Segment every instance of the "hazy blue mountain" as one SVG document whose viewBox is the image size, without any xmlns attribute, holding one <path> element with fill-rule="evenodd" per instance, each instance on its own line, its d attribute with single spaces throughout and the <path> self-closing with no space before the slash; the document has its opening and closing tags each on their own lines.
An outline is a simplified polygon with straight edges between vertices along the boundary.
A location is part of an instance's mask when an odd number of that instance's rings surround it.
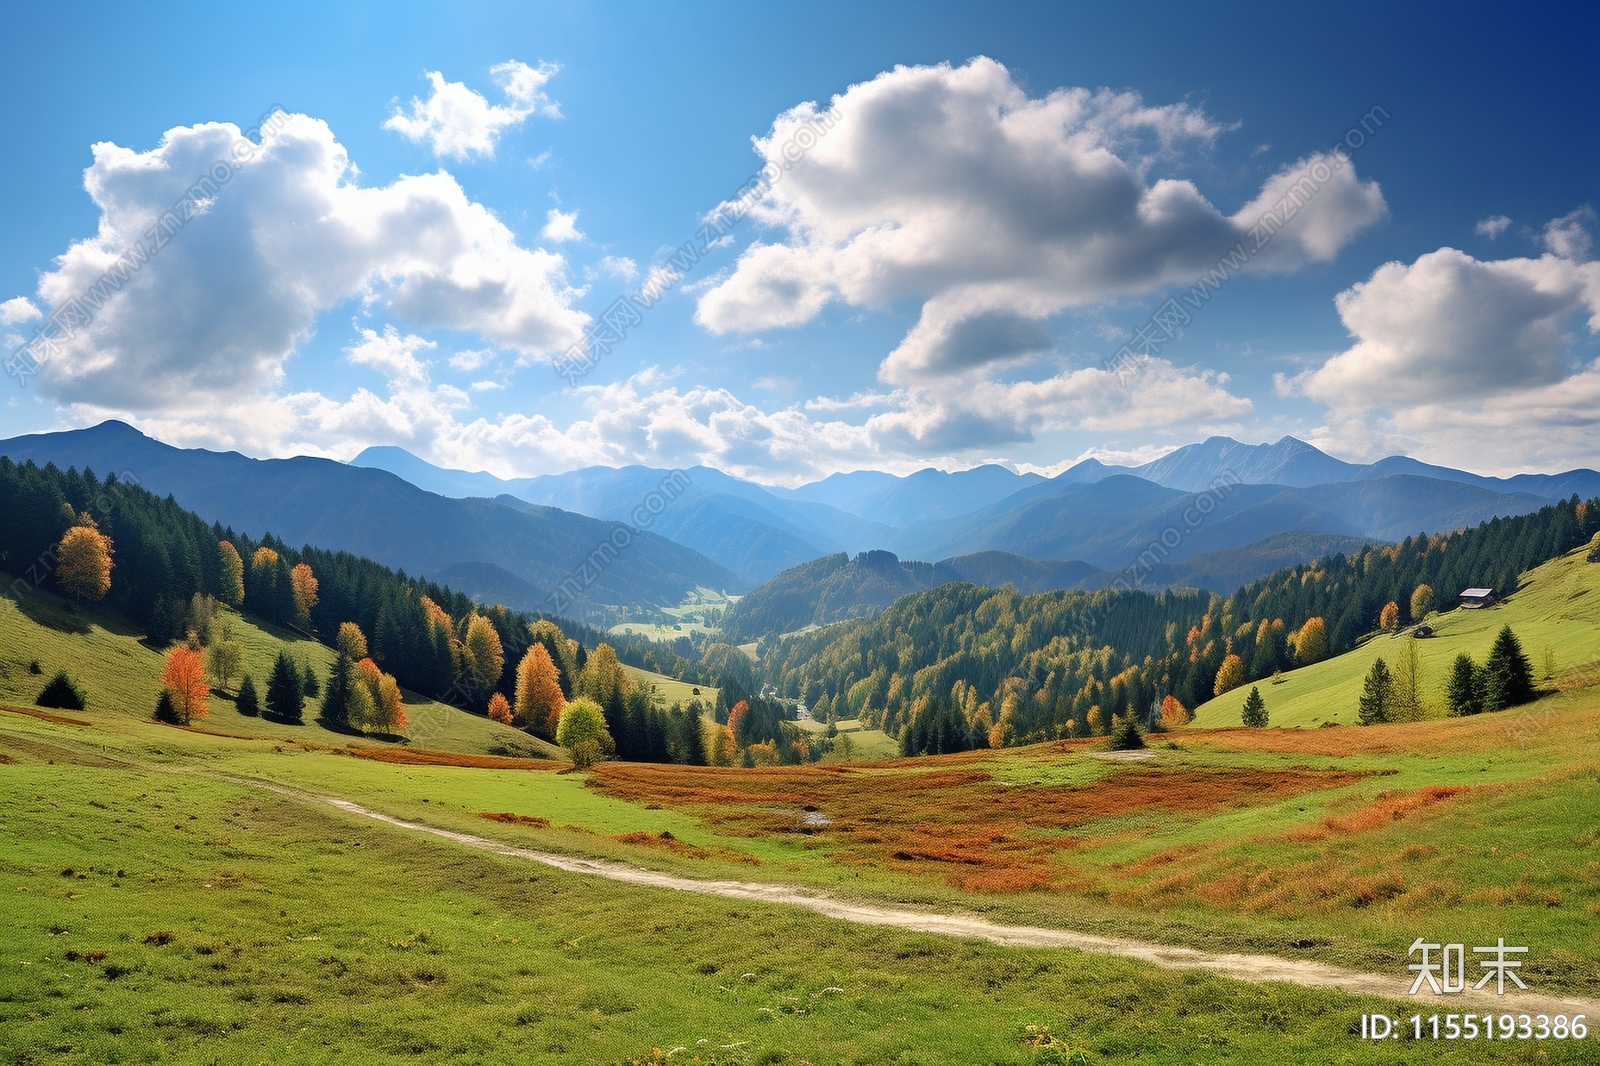
<svg viewBox="0 0 1600 1066">
<path fill-rule="evenodd" d="M 903 529 L 924 522 L 969 514 L 1046 479 L 1036 474 L 1019 474 L 999 465 L 986 465 L 952 473 L 928 468 L 886 484 L 859 498 L 848 510 L 864 519 Z"/>
<path fill-rule="evenodd" d="M 1116 475 L 1089 484 L 1035 486 L 966 518 L 937 523 L 904 533 L 890 545 L 910 557 L 941 558 L 989 550 L 1006 551 L 1036 559 L 1079 559 L 1113 571 L 1147 559 L 1147 565 L 1176 562 L 1198 554 L 1250 545 L 1276 532 L 1299 531 L 1394 540 L 1425 530 L 1432 532 L 1468 527 L 1493 517 L 1534 511 L 1549 501 L 1533 495 L 1499 493 L 1459 482 L 1404 476 L 1299 488 L 1271 485 L 1239 484 L 1227 491 L 1204 495 L 1167 488 L 1130 475 Z"/>
<path fill-rule="evenodd" d="M 438 467 L 421 459 L 403 448 L 391 446 L 375 446 L 364 449 L 348 465 L 386 470 L 429 492 L 454 498 L 477 497 L 493 498 L 506 493 L 517 495 L 532 479 L 503 479 L 486 472 L 471 472 Z"/>
<path fill-rule="evenodd" d="M 507 480 L 492 475 L 439 468 L 398 447 L 373 447 L 356 456 L 351 465 L 385 469 L 429 491 L 457 497 L 510 495 L 530 502 L 635 525 L 640 505 L 666 484 L 670 504 L 656 514 L 648 514 L 650 530 L 704 554 L 754 585 L 789 567 L 831 551 L 870 547 L 888 531 L 877 524 L 823 504 L 784 498 L 759 485 L 701 466 L 678 472 L 636 465 L 619 468 L 591 467 L 558 474 Z"/>
<path fill-rule="evenodd" d="M 407 572 L 432 577 L 464 564 L 493 564 L 533 589 L 508 584 L 500 602 L 530 609 L 549 609 L 548 594 L 611 536 L 616 524 L 550 507 L 512 507 L 491 499 L 450 499 L 423 490 L 387 471 L 304 457 L 281 460 L 255 460 L 236 453 L 172 448 L 118 421 L 89 429 L 0 440 L 0 452 L 14 459 L 93 469 L 100 477 L 113 471 L 214 521 L 257 536 L 270 532 L 293 544 L 351 551 Z M 587 591 L 586 603 L 596 605 L 675 604 L 695 585 L 734 589 L 742 587 L 738 576 L 695 551 L 652 533 L 643 533 L 610 560 Z"/>
<path fill-rule="evenodd" d="M 956 580 L 998 588 L 1008 583 L 1023 593 L 1130 586 L 1151 591 L 1177 586 L 1199 588 L 1225 595 L 1275 570 L 1362 547 L 1368 539 L 1316 533 L 1277 533 L 1251 545 L 1200 554 L 1183 561 L 1120 571 L 1102 569 L 1082 561 L 1038 560 L 1007 552 L 985 551 L 947 559 L 931 564 L 901 560 L 890 552 L 867 552 L 852 558 L 842 553 L 811 560 L 782 573 L 746 594 L 729 612 L 723 624 L 723 637 L 738 642 L 878 613 L 904 595 Z"/>
<path fill-rule="evenodd" d="M 792 489 L 775 487 L 773 493 L 787 498 L 825 504 L 853 514 L 862 502 L 881 490 L 891 487 L 899 479 L 894 475 L 878 471 L 852 471 L 833 474 L 822 480 Z"/>
<path fill-rule="evenodd" d="M 1391 456 L 1368 465 L 1343 462 L 1289 435 L 1272 444 L 1247 445 L 1223 436 L 1182 447 L 1155 461 L 1125 471 L 1167 487 L 1200 492 L 1226 473 L 1244 483 L 1281 485 L 1304 488 L 1331 483 L 1381 479 L 1400 475 L 1424 477 L 1467 484 L 1499 493 L 1525 493 L 1549 500 L 1564 499 L 1575 493 L 1586 500 L 1600 492 L 1600 471 L 1580 469 L 1557 474 L 1522 474 L 1507 478 L 1490 477 L 1429 464 L 1404 456 Z"/>
<path fill-rule="evenodd" d="M 761 486 L 700 465 L 678 472 L 637 466 L 618 468 L 596 467 L 534 478 L 519 493 L 523 498 L 609 519 L 633 522 L 640 506 L 658 492 L 672 500 L 651 518 L 650 529 L 702 552 L 755 584 L 795 564 L 834 551 L 871 549 L 893 534 L 893 529 L 822 503 L 784 498 Z"/>
<path fill-rule="evenodd" d="M 1161 485 L 1193 492 L 1203 491 L 1226 471 L 1241 482 L 1305 487 L 1350 480 L 1362 471 L 1362 467 L 1335 459 L 1311 445 L 1286 435 L 1274 444 L 1246 445 L 1227 437 L 1212 437 L 1203 442 L 1182 447 L 1152 462 L 1132 469 L 1132 473 Z"/>
</svg>

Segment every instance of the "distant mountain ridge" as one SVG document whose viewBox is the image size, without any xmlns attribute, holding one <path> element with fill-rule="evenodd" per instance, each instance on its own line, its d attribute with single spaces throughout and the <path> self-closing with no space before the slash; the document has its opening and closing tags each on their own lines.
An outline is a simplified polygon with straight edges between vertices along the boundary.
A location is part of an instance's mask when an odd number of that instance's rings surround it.
<svg viewBox="0 0 1600 1066">
<path fill-rule="evenodd" d="M 581 570 L 600 544 L 610 543 L 617 524 L 550 507 L 525 505 L 517 509 L 488 498 L 451 499 L 427 492 L 391 473 L 311 457 L 259 461 L 237 453 L 175 448 L 147 437 L 125 423 L 110 421 L 89 429 L 0 440 L 0 451 L 14 460 L 130 475 L 157 495 L 169 495 L 207 520 L 260 536 L 268 531 L 294 545 L 310 544 L 365 556 L 390 567 L 431 578 L 472 563 L 473 596 L 526 610 L 550 610 L 550 592 Z M 744 587 L 736 575 L 691 549 L 651 532 L 631 536 L 627 550 L 609 553 L 603 566 L 592 568 L 586 596 L 567 612 L 581 617 L 589 606 L 672 605 L 695 586 L 735 589 Z M 493 581 L 494 571 L 511 575 L 517 580 Z"/>
</svg>

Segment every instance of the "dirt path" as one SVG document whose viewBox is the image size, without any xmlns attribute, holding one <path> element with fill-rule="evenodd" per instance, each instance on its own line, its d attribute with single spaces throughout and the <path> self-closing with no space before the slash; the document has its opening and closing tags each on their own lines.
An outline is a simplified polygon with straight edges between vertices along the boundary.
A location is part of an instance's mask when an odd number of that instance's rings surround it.
<svg viewBox="0 0 1600 1066">
<path fill-rule="evenodd" d="M 983 919 L 854 903 L 814 890 L 778 884 L 696 879 L 650 870 L 615 861 L 579 858 L 514 846 L 476 835 L 405 821 L 336 797 L 316 796 L 318 800 L 350 813 L 406 830 L 426 833 L 493 854 L 533 861 L 562 870 L 640 886 L 801 907 L 829 917 L 862 924 L 983 940 L 1002 945 L 1063 948 L 1131 958 L 1171 969 L 1201 970 L 1245 981 L 1283 981 L 1309 987 L 1393 998 L 1406 1004 L 1406 1013 L 1473 1013 L 1584 1014 L 1600 1023 L 1600 1001 L 1520 992 L 1503 995 L 1471 991 L 1443 997 L 1407 995 L 1410 974 L 1380 975 L 1347 970 L 1323 963 L 1262 955 L 1212 952 L 1050 928 L 996 924 Z M 302 798 L 309 794 L 273 788 Z"/>
</svg>

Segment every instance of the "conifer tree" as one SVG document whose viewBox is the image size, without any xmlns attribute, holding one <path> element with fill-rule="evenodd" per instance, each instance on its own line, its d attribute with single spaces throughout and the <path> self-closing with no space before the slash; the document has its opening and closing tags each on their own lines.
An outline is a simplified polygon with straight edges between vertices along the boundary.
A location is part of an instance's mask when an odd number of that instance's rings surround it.
<svg viewBox="0 0 1600 1066">
<path fill-rule="evenodd" d="M 1532 666 L 1510 626 L 1506 625 L 1500 631 L 1490 652 L 1483 671 L 1483 701 L 1485 710 L 1496 711 L 1531 701 L 1534 695 Z"/>
<path fill-rule="evenodd" d="M 1394 697 L 1392 676 L 1383 659 L 1379 657 L 1375 659 L 1364 681 L 1363 691 L 1358 704 L 1358 717 L 1362 725 L 1387 723 L 1392 720 Z"/>
<path fill-rule="evenodd" d="M 1482 695 L 1482 683 L 1480 672 L 1469 655 L 1463 651 L 1454 660 L 1447 688 L 1447 703 L 1450 716 L 1465 716 L 1479 713 L 1483 710 Z"/>
<path fill-rule="evenodd" d="M 259 697 L 252 677 L 247 674 L 241 680 L 236 701 L 236 708 L 240 714 L 251 717 L 257 717 L 260 713 Z"/>
<path fill-rule="evenodd" d="M 295 724 L 301 723 L 305 696 L 303 682 L 292 660 L 281 650 L 277 656 L 266 688 L 265 705 L 269 716 L 280 721 Z"/>
<path fill-rule="evenodd" d="M 1268 713 L 1258 687 L 1253 685 L 1243 707 L 1242 714 L 1242 721 L 1245 726 L 1256 728 L 1265 727 L 1268 723 Z"/>
</svg>

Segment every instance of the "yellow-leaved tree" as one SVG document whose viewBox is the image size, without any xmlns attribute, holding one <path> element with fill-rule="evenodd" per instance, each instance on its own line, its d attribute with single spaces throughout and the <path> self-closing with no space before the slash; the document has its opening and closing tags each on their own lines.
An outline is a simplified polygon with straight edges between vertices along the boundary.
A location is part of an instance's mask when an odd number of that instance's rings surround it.
<svg viewBox="0 0 1600 1066">
<path fill-rule="evenodd" d="M 224 540 L 218 543 L 220 566 L 220 585 L 221 599 L 232 606 L 239 607 L 244 601 L 243 566 L 242 560 L 236 548 L 231 542 Z"/>
<path fill-rule="evenodd" d="M 93 519 L 85 512 L 78 517 L 77 523 L 67 530 L 56 549 L 57 563 L 55 575 L 57 585 L 80 600 L 101 600 L 110 589 L 113 547 L 111 538 L 101 533 Z"/>
<path fill-rule="evenodd" d="M 482 614 L 473 613 L 468 620 L 462 650 L 464 667 L 480 689 L 491 689 L 497 684 L 504 668 L 505 657 L 500 637 L 491 620 Z"/>
<path fill-rule="evenodd" d="M 293 567 L 290 574 L 290 579 L 296 622 L 302 629 L 309 630 L 311 625 L 310 612 L 319 602 L 318 595 L 319 583 L 308 563 L 300 562 Z"/>
<path fill-rule="evenodd" d="M 1217 674 L 1214 689 L 1214 694 L 1219 696 L 1243 684 L 1245 680 L 1245 671 L 1243 661 L 1239 655 L 1230 653 L 1226 655 Z"/>
<path fill-rule="evenodd" d="M 548 739 L 554 738 L 565 701 L 560 686 L 557 667 L 543 644 L 534 643 L 528 649 L 518 667 L 514 711 L 515 723 Z"/>
</svg>

